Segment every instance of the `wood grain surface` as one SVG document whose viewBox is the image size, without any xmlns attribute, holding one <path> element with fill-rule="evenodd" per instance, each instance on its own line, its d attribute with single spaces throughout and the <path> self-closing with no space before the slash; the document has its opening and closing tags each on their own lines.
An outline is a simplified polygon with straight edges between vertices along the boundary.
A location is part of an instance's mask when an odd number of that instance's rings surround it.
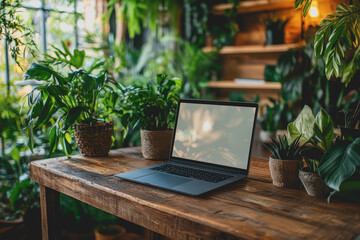
<svg viewBox="0 0 360 240">
<path fill-rule="evenodd" d="M 139 184 L 128 182 L 112 176 L 115 174 L 159 163 L 155 161 L 149 161 L 142 158 L 139 148 L 126 148 L 111 151 L 108 157 L 94 158 L 75 156 L 70 159 L 64 158 L 58 158 L 35 161 L 30 164 L 30 173 L 31 179 L 43 186 L 68 195 L 117 216 L 173 239 L 356 239 L 360 234 L 360 206 L 349 203 L 336 203 L 328 204 L 326 201 L 308 196 L 304 190 L 277 188 L 272 185 L 268 167 L 268 160 L 259 158 L 252 158 L 249 177 L 238 182 L 199 198 L 187 196 Z"/>
</svg>

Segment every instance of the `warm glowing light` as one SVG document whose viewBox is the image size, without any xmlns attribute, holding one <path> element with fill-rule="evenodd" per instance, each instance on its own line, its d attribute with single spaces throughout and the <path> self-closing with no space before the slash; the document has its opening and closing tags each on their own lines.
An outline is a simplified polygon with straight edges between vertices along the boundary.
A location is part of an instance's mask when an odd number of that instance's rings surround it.
<svg viewBox="0 0 360 240">
<path fill-rule="evenodd" d="M 314 18 L 319 16 L 319 12 L 317 8 L 318 7 L 312 6 L 310 9 L 310 17 L 314 17 Z"/>
<path fill-rule="evenodd" d="M 203 129 L 204 131 L 208 131 L 211 130 L 211 126 L 212 127 L 210 122 L 209 121 L 205 121 L 203 125 Z"/>
</svg>

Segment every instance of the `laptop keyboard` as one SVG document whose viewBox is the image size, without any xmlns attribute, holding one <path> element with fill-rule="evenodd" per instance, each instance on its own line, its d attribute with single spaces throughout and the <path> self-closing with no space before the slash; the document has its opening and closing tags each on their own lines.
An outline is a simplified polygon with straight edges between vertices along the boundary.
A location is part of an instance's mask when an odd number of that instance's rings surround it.
<svg viewBox="0 0 360 240">
<path fill-rule="evenodd" d="M 234 176 L 230 175 L 229 175 L 218 173 L 202 170 L 190 168 L 187 167 L 170 164 L 164 164 L 164 165 L 157 167 L 152 168 L 152 170 L 158 171 L 176 175 L 181 176 L 192 178 L 209 182 L 216 183 L 223 181 L 232 177 Z"/>
</svg>

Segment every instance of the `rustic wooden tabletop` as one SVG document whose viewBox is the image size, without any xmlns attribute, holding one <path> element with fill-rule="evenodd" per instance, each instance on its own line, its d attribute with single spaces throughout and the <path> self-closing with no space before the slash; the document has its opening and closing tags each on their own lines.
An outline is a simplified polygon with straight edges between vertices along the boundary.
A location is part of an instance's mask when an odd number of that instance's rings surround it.
<svg viewBox="0 0 360 240">
<path fill-rule="evenodd" d="M 349 203 L 333 203 L 329 204 L 324 200 L 311 197 L 303 190 L 279 188 L 272 185 L 268 167 L 267 159 L 254 157 L 251 161 L 250 173 L 248 178 L 200 198 L 187 196 L 143 185 L 125 181 L 117 178 L 112 175 L 159 163 L 155 161 L 149 161 L 142 158 L 139 148 L 125 148 L 111 151 L 108 157 L 98 158 L 90 158 L 79 156 L 75 156 L 70 159 L 64 158 L 58 158 L 35 161 L 30 164 L 30 175 L 32 180 L 40 184 L 41 199 L 43 222 L 43 239 L 56 239 L 57 222 L 59 211 L 59 192 L 63 193 L 110 213 L 168 237 L 176 239 L 348 239 L 358 239 L 360 235 L 360 206 Z"/>
</svg>

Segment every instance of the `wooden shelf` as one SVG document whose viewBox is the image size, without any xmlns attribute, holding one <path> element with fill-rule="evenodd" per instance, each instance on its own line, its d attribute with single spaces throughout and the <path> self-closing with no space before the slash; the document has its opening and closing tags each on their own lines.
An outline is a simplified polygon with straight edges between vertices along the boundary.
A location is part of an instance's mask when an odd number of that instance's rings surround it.
<svg viewBox="0 0 360 240">
<path fill-rule="evenodd" d="M 219 53 L 224 55 L 227 54 L 238 54 L 259 53 L 279 53 L 286 52 L 286 51 L 299 49 L 305 45 L 302 43 L 293 43 L 291 44 L 286 44 L 270 45 L 266 46 L 262 45 L 255 45 L 235 46 L 226 46 L 221 49 Z M 208 52 L 216 50 L 216 48 L 212 47 L 205 47 L 203 51 Z"/>
<path fill-rule="evenodd" d="M 290 9 L 294 7 L 294 1 L 286 0 L 277 1 L 275 0 L 261 0 L 253 1 L 255 0 L 249 1 L 242 1 L 238 6 L 238 13 L 244 14 L 246 13 L 250 13 L 263 12 L 276 10 L 285 9 Z M 223 4 L 218 4 L 214 5 L 212 9 L 212 13 L 215 15 L 224 15 L 226 10 L 233 8 L 231 3 L 225 3 Z"/>
<path fill-rule="evenodd" d="M 230 80 L 226 80 L 222 81 L 213 81 L 209 82 L 208 87 L 211 88 L 228 89 L 245 90 L 243 91 L 249 90 L 268 91 L 280 91 L 281 89 L 281 83 L 273 82 L 266 82 L 263 84 L 240 84 Z"/>
</svg>

